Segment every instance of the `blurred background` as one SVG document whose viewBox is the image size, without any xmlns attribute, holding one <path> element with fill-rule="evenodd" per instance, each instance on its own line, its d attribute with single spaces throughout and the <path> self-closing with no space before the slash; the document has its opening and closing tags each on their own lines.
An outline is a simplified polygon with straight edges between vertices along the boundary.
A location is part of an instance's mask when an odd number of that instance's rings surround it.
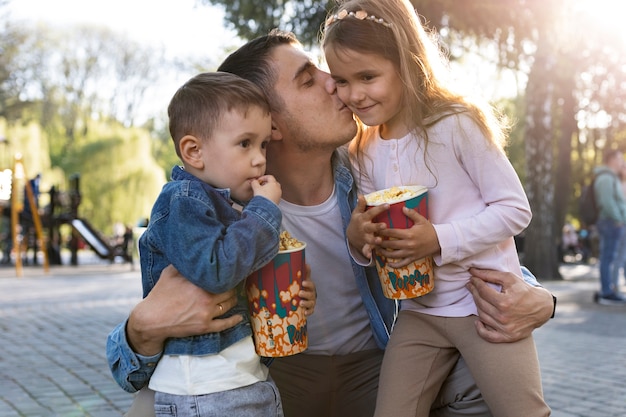
<svg viewBox="0 0 626 417">
<path fill-rule="evenodd" d="M 53 253 L 74 239 L 74 246 L 94 235 L 108 245 L 122 244 L 126 231 L 146 222 L 153 202 L 175 163 L 179 163 L 167 131 L 166 107 L 176 88 L 196 73 L 215 69 L 228 53 L 246 41 L 277 27 L 294 32 L 323 66 L 317 47 L 320 26 L 335 1 L 292 0 L 276 1 L 252 0 L 175 0 L 91 1 L 0 0 L 0 204 L 5 208 L 0 236 L 2 242 L 10 237 L 6 219 L 12 199 L 20 213 L 33 209 L 41 216 L 44 245 Z M 608 0 L 412 0 L 426 25 L 437 31 L 442 48 L 447 54 L 460 83 L 477 94 L 485 95 L 516 123 L 506 151 L 524 184 L 534 214 L 532 224 L 517 240 L 523 263 L 543 280 L 558 279 L 560 262 L 590 262 L 593 258 L 593 232 L 578 221 L 577 199 L 606 148 L 626 148 L 626 29 L 622 21 L 625 5 Z M 581 240 L 588 239 L 589 254 L 567 249 L 563 231 L 573 230 Z M 28 188 L 34 191 L 34 208 L 27 197 Z"/>
</svg>

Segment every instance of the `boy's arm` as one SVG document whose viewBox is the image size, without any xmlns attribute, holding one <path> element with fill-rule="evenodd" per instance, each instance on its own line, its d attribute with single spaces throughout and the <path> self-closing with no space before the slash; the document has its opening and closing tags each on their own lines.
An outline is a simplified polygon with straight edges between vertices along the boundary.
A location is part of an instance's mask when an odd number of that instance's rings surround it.
<svg viewBox="0 0 626 417">
<path fill-rule="evenodd" d="M 468 287 L 474 298 L 478 311 L 479 318 L 476 322 L 477 330 L 480 336 L 491 342 L 513 342 L 529 336 L 535 328 L 540 327 L 552 317 L 556 305 L 554 296 L 546 289 L 540 286 L 528 270 L 524 271 L 524 281 L 511 272 L 505 272 L 472 268 L 469 270 L 472 275 Z M 500 292 L 489 286 L 488 282 L 497 284 L 502 287 Z"/>
</svg>

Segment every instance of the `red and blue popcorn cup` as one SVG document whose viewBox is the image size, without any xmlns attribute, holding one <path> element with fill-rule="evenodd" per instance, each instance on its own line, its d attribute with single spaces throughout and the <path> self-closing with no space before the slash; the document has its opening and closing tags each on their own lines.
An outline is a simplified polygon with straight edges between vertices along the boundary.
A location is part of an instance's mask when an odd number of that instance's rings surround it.
<svg viewBox="0 0 626 417">
<path fill-rule="evenodd" d="M 280 251 L 273 260 L 262 268 L 250 275 L 246 280 L 246 290 L 256 352 L 261 356 L 270 357 L 281 357 L 288 356 L 303 352 L 308 347 L 307 324 L 304 310 L 300 305 L 299 293 L 305 273 L 305 251 L 306 243 L 299 247 Z"/>
<path fill-rule="evenodd" d="M 405 267 L 395 268 L 388 265 L 394 259 L 389 259 L 374 252 L 375 263 L 381 283 L 384 295 L 388 298 L 395 299 L 406 299 L 418 297 L 429 293 L 434 287 L 433 260 L 431 256 L 414 261 Z M 378 206 L 386 203 L 390 204 L 390 209 L 373 218 L 373 222 L 383 222 L 390 228 L 406 229 L 413 226 L 413 221 L 402 212 L 403 207 L 414 209 L 421 215 L 428 218 L 428 192 L 426 187 L 420 186 L 397 186 L 371 193 L 365 196 L 368 207 Z"/>
</svg>

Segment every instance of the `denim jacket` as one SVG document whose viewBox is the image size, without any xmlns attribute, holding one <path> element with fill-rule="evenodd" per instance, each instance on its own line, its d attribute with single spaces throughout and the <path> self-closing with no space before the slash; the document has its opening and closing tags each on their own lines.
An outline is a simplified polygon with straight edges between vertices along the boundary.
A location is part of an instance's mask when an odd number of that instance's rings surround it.
<svg viewBox="0 0 626 417">
<path fill-rule="evenodd" d="M 240 213 L 232 207 L 229 190 L 213 188 L 179 167 L 174 167 L 171 181 L 164 186 L 153 207 L 149 224 L 139 240 L 139 247 L 144 298 L 158 281 L 163 269 L 170 263 L 185 277 L 198 286 L 212 293 L 221 293 L 236 287 L 251 273 L 269 262 L 278 252 L 280 227 L 282 216 L 278 206 L 264 197 L 253 197 Z M 164 347 L 164 354 L 202 355 L 216 353 L 252 334 L 246 307 L 241 303 L 226 314 L 241 314 L 245 319 L 233 327 L 222 332 L 183 338 L 169 338 Z M 126 347 L 125 326 L 111 333 L 107 342 L 107 355 L 115 380 L 126 390 L 132 392 L 148 381 L 158 357 L 153 359 L 151 369 L 146 373 L 137 368 L 138 362 Z"/>
<path fill-rule="evenodd" d="M 375 266 L 365 267 L 358 264 L 351 258 L 352 267 L 361 298 L 368 314 L 375 341 L 380 349 L 385 348 L 398 312 L 399 305 L 395 300 L 385 298 Z M 357 191 L 344 147 L 340 148 L 333 157 L 335 187 L 343 224 L 344 236 L 352 213 L 357 204 Z"/>
</svg>

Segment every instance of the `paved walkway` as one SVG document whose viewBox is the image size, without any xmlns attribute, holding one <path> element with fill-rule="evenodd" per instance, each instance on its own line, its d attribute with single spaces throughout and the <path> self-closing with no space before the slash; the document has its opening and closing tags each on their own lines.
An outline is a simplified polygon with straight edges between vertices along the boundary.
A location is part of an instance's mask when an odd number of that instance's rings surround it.
<svg viewBox="0 0 626 417">
<path fill-rule="evenodd" d="M 139 273 L 127 264 L 96 263 L 88 265 L 52 267 L 46 275 L 40 267 L 25 267 L 22 278 L 16 278 L 14 268 L 0 268 L 0 417 L 88 416 L 99 417 L 121 416 L 130 405 L 132 397 L 117 386 L 110 375 L 105 357 L 105 342 L 108 332 L 125 317 L 140 297 L 141 287 Z M 626 306 L 601 306 L 593 303 L 593 293 L 598 285 L 596 267 L 570 265 L 561 268 L 567 280 L 543 283 L 559 297 L 557 317 L 535 332 L 535 336 L 542 368 L 545 395 L 555 417 L 626 417 Z"/>
</svg>

